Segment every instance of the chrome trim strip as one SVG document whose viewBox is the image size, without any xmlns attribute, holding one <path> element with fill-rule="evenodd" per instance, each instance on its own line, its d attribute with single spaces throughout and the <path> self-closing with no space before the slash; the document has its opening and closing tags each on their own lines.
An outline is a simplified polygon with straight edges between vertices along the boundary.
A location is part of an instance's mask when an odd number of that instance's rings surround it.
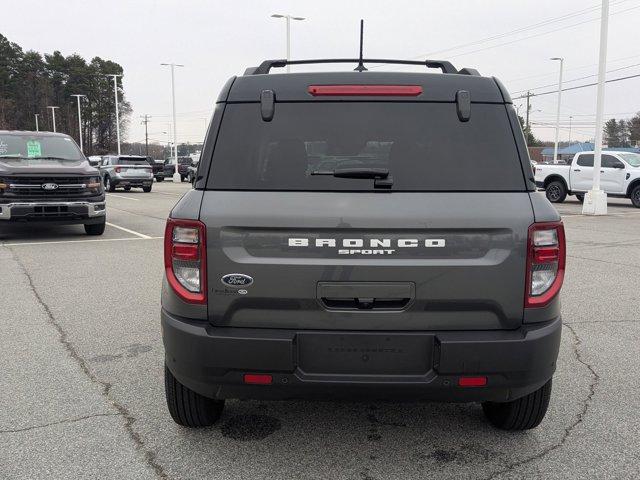
<svg viewBox="0 0 640 480">
<path fill-rule="evenodd" d="M 87 216 L 92 217 L 102 216 L 106 215 L 106 206 L 105 202 L 83 202 L 80 201 L 76 202 L 16 202 L 5 204 L 0 204 L 0 220 L 9 220 L 11 217 L 11 212 L 14 207 L 35 207 L 68 206 L 83 206 L 87 207 Z M 100 209 L 96 209 L 96 207 L 100 207 Z"/>
<path fill-rule="evenodd" d="M 9 188 L 24 189 L 29 188 L 33 188 L 42 189 L 42 184 L 9 184 Z M 57 190 L 61 188 L 74 189 L 83 189 L 87 188 L 85 184 L 57 184 L 58 186 Z M 54 182 L 47 182 L 50 183 L 56 183 Z"/>
</svg>

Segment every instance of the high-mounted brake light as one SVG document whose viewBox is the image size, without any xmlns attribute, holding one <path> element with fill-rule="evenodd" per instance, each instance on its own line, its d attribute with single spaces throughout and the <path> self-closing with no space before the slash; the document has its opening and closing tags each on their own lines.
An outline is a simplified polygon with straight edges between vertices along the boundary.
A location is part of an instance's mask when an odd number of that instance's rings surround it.
<svg viewBox="0 0 640 480">
<path fill-rule="evenodd" d="M 417 96 L 421 94 L 423 90 L 421 86 L 417 85 L 310 85 L 307 92 L 314 96 Z"/>
<path fill-rule="evenodd" d="M 528 234 L 525 307 L 541 307 L 547 305 L 559 292 L 562 286 L 565 271 L 566 251 L 564 228 L 562 222 L 550 222 L 548 223 L 535 223 L 529 227 Z"/>
<path fill-rule="evenodd" d="M 206 244 L 205 226 L 202 222 L 195 220 L 182 220 L 169 218 L 166 225 L 164 243 L 164 250 L 165 270 L 168 283 L 178 296 L 187 303 L 202 304 L 207 303 Z"/>
</svg>

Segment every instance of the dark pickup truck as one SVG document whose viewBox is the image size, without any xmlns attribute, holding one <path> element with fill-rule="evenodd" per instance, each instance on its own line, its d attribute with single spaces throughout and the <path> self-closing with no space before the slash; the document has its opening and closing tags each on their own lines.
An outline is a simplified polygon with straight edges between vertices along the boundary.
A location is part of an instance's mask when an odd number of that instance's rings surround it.
<svg viewBox="0 0 640 480">
<path fill-rule="evenodd" d="M 178 172 L 180 175 L 182 183 L 188 178 L 189 174 L 189 167 L 193 164 L 192 158 L 188 156 L 178 157 Z M 175 165 L 172 158 L 166 161 L 164 168 L 164 174 L 165 178 L 171 178 L 175 171 Z"/>
<path fill-rule="evenodd" d="M 0 226 L 9 222 L 45 222 L 51 224 L 83 224 L 88 235 L 100 235 L 104 232 L 106 216 L 104 192 L 98 171 L 90 165 L 71 137 L 63 134 L 47 132 L 13 131 L 0 131 Z"/>
</svg>

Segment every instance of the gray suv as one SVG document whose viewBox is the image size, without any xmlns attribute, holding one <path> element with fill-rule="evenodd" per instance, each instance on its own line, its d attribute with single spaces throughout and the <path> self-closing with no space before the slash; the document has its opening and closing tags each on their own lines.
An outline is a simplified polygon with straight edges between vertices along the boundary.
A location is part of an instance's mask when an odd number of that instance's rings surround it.
<svg viewBox="0 0 640 480">
<path fill-rule="evenodd" d="M 356 59 L 307 61 L 266 61 L 229 80 L 218 98 L 192 190 L 187 192 L 173 209 L 166 224 L 161 318 L 165 355 L 165 389 L 169 413 L 178 424 L 191 427 L 210 425 L 219 419 L 226 399 L 351 398 L 480 402 L 489 421 L 500 429 L 521 430 L 537 427 L 547 412 L 561 335 L 560 291 L 565 269 L 565 234 L 558 212 L 536 188 L 521 128 L 509 94 L 498 80 L 471 69 L 457 70 L 447 61 L 414 62 L 383 60 L 363 62 L 413 63 L 441 70 L 443 74 L 371 71 L 270 74 L 271 68 L 300 63 L 356 62 Z"/>
<path fill-rule="evenodd" d="M 145 192 L 151 192 L 154 176 L 152 167 L 148 162 L 146 157 L 131 155 L 109 155 L 103 157 L 99 167 L 105 190 L 113 193 L 117 187 L 122 187 L 126 191 L 130 190 L 134 187 L 141 188 Z"/>
</svg>

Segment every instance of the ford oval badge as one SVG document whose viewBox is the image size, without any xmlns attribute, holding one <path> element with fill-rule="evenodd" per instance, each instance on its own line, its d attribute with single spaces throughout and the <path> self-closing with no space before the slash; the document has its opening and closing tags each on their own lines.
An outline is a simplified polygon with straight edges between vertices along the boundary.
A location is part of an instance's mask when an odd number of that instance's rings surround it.
<svg viewBox="0 0 640 480">
<path fill-rule="evenodd" d="M 221 282 L 225 285 L 237 288 L 249 286 L 253 283 L 253 278 L 247 275 L 238 273 L 234 273 L 225 275 L 221 278 Z"/>
<path fill-rule="evenodd" d="M 40 187 L 45 190 L 54 190 L 58 189 L 58 184 L 54 183 L 45 183 Z"/>
</svg>

